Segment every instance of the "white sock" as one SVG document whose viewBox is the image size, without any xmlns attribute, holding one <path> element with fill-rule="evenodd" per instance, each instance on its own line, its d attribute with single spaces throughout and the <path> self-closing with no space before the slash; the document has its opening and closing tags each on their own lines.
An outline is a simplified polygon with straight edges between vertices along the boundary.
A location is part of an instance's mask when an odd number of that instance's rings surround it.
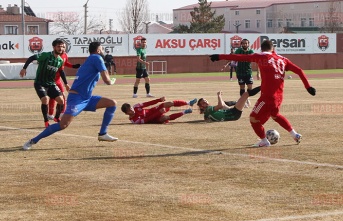
<svg viewBox="0 0 343 221">
<path fill-rule="evenodd" d="M 267 138 L 263 138 L 261 141 L 265 143 L 268 143 L 266 142 L 270 143 L 269 142 Z"/>
<path fill-rule="evenodd" d="M 290 132 L 291 136 L 294 137 L 295 137 L 297 133 L 293 128 Z"/>
</svg>

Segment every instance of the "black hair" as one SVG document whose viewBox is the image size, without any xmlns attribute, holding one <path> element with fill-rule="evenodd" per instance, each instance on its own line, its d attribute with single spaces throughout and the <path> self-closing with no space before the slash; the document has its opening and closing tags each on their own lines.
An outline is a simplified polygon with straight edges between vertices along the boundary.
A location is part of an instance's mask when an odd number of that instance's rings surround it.
<svg viewBox="0 0 343 221">
<path fill-rule="evenodd" d="M 243 42 L 243 41 L 247 41 L 249 45 L 249 43 L 250 43 L 248 39 L 242 39 L 241 42 L 241 46 Z"/>
<path fill-rule="evenodd" d="M 141 41 L 144 40 L 145 40 L 147 39 L 143 37 L 142 39 L 141 37 Z"/>
<path fill-rule="evenodd" d="M 89 45 L 89 53 L 91 53 L 91 54 L 96 52 L 98 48 L 101 44 L 100 42 L 91 42 Z"/>
<path fill-rule="evenodd" d="M 61 44 L 62 44 L 66 43 L 60 39 L 56 39 L 52 42 L 52 46 L 54 47 Z"/>
<path fill-rule="evenodd" d="M 272 50 L 273 46 L 273 43 L 269 40 L 264 40 L 261 44 L 261 51 L 268 51 Z"/>
<path fill-rule="evenodd" d="M 199 106 L 200 114 L 202 114 L 206 111 L 200 107 L 200 102 L 204 100 L 204 98 L 200 98 L 197 103 L 198 108 Z"/>
<path fill-rule="evenodd" d="M 131 105 L 127 103 L 124 103 L 121 107 L 121 111 L 125 113 L 131 108 Z"/>
</svg>

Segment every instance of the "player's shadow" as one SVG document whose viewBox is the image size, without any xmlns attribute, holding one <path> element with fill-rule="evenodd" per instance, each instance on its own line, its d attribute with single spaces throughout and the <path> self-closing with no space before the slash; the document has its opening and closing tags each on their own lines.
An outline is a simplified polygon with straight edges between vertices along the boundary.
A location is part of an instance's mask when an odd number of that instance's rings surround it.
<svg viewBox="0 0 343 221">
<path fill-rule="evenodd" d="M 158 154 L 154 155 L 150 154 L 143 154 L 135 156 L 115 156 L 99 157 L 95 157 L 83 158 L 75 159 L 59 158 L 51 159 L 54 160 L 107 160 L 116 159 L 120 160 L 127 159 L 136 159 L 151 158 L 170 157 L 174 157 L 179 156 L 177 157 L 184 156 L 195 156 L 209 154 L 215 154 L 219 155 L 223 153 L 221 151 L 229 150 L 227 149 L 217 149 L 215 150 L 206 150 L 194 151 L 190 151 L 179 153 Z"/>
<path fill-rule="evenodd" d="M 235 148 L 230 149 L 232 150 L 248 149 L 262 149 L 260 148 L 264 149 L 267 148 L 282 147 L 287 147 L 298 146 L 298 144 L 284 144 L 282 145 L 272 145 L 268 147 L 259 147 L 251 145 L 244 145 L 243 147 Z"/>
</svg>

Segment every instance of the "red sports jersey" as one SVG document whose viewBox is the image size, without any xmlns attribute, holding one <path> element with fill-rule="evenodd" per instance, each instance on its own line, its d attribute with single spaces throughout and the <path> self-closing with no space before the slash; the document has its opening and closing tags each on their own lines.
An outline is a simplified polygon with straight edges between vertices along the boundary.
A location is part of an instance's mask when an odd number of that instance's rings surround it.
<svg viewBox="0 0 343 221">
<path fill-rule="evenodd" d="M 144 107 L 150 106 L 158 103 L 161 102 L 161 99 L 156 99 L 154 100 L 142 103 L 136 104 L 133 107 L 135 114 L 134 116 L 129 118 L 132 123 L 139 124 L 145 124 L 150 122 L 163 115 L 164 114 L 160 112 L 160 109 L 163 108 L 163 104 L 159 105 L 159 106 L 148 109 L 144 109 Z"/>
<path fill-rule="evenodd" d="M 63 59 L 63 64 L 61 68 L 60 68 L 56 74 L 55 81 L 60 81 L 60 70 L 64 70 L 64 66 L 71 68 L 72 68 L 72 64 L 70 62 L 69 64 L 68 57 L 67 53 L 64 53 L 59 56 Z"/>
<path fill-rule="evenodd" d="M 224 55 L 219 55 L 219 59 L 242 61 L 256 62 L 260 70 L 261 76 L 261 98 L 269 98 L 265 100 L 273 100 L 281 103 L 283 98 L 284 80 L 285 75 L 285 71 L 291 71 L 298 75 L 301 79 L 306 89 L 310 87 L 309 83 L 302 69 L 294 64 L 288 59 L 284 57 L 273 52 L 263 52 L 249 55 L 236 54 Z"/>
</svg>

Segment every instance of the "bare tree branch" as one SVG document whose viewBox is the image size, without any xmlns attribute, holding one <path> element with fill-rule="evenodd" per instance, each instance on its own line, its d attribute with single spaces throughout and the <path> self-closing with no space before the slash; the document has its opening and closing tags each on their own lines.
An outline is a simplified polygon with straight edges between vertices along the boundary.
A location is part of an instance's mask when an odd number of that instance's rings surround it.
<svg viewBox="0 0 343 221">
<path fill-rule="evenodd" d="M 54 34 L 63 35 L 78 35 L 83 34 L 84 18 L 82 14 L 81 13 L 69 14 L 71 13 L 66 14 L 63 12 L 58 12 L 56 18 L 54 18 L 54 22 L 52 24 L 50 33 Z M 89 20 L 88 18 L 87 31 L 92 32 L 92 31 L 101 29 L 103 26 L 102 22 L 97 18 L 93 16 L 90 16 Z"/>
<path fill-rule="evenodd" d="M 146 0 L 127 0 L 127 2 L 120 19 L 120 23 L 124 32 L 131 33 L 142 33 L 142 32 L 144 28 L 144 22 L 148 21 L 149 17 L 148 14 L 148 1 Z"/>
</svg>

